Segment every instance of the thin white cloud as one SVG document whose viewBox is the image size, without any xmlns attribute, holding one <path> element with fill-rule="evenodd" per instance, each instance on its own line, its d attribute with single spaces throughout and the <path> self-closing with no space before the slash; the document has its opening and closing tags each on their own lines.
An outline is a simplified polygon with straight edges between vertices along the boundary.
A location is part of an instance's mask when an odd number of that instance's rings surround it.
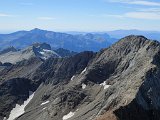
<svg viewBox="0 0 160 120">
<path fill-rule="evenodd" d="M 39 20 L 55 20 L 55 18 L 51 17 L 38 17 Z"/>
<path fill-rule="evenodd" d="M 110 14 L 103 14 L 102 17 L 111 17 L 120 18 L 124 18 L 124 16 L 122 15 Z"/>
<path fill-rule="evenodd" d="M 26 6 L 32 6 L 33 4 L 34 3 L 27 2 L 23 2 L 18 4 Z"/>
<path fill-rule="evenodd" d="M 14 15 L 4 13 L 0 13 L 0 17 L 14 17 Z"/>
<path fill-rule="evenodd" d="M 160 20 L 160 13 L 152 12 L 141 12 L 137 11 L 139 12 L 128 12 L 123 14 L 117 15 L 111 14 L 113 15 L 107 15 L 107 14 L 104 16 L 109 17 L 124 18 L 126 18 L 138 19 L 153 20 Z"/>
<path fill-rule="evenodd" d="M 138 9 L 138 11 L 145 12 L 156 12 L 160 13 L 160 8 L 142 8 L 144 9 L 140 8 L 142 9 Z"/>
<path fill-rule="evenodd" d="M 160 20 L 160 14 L 159 13 L 149 12 L 129 12 L 125 14 L 122 16 L 130 18 L 142 19 L 155 20 Z"/>
<path fill-rule="evenodd" d="M 93 14 L 88 16 L 93 17 L 95 17 L 98 18 L 96 17 L 101 18 L 111 17 L 120 18 L 124 18 L 124 16 L 116 14 L 107 14 L 95 15 Z"/>
<path fill-rule="evenodd" d="M 143 0 L 106 0 L 106 1 L 118 3 L 130 4 L 134 5 L 138 5 L 151 6 L 160 6 L 160 2 L 154 2 Z"/>
</svg>

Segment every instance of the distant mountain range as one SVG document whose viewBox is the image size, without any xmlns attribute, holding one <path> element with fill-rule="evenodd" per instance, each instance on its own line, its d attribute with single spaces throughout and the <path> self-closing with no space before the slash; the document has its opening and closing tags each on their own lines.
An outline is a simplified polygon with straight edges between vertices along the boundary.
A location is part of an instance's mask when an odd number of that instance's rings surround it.
<svg viewBox="0 0 160 120">
<path fill-rule="evenodd" d="M 93 34 L 108 34 L 111 38 L 120 39 L 126 36 L 133 35 L 142 35 L 148 38 L 149 39 L 157 40 L 160 41 L 160 31 L 145 31 L 133 29 L 129 30 L 116 30 L 112 31 L 100 32 L 90 32 Z M 80 34 L 87 34 L 87 32 L 82 32 L 70 31 L 72 32 L 67 32 L 67 33 L 75 35 Z M 111 43 L 115 43 L 117 41 L 110 41 Z"/>
<path fill-rule="evenodd" d="M 129 35 L 142 35 L 148 38 L 149 39 L 157 40 L 160 41 L 160 32 L 156 31 L 147 31 L 133 30 L 114 30 L 116 31 L 111 31 L 107 32 L 111 37 L 119 39 Z"/>
<path fill-rule="evenodd" d="M 53 49 L 63 48 L 72 51 L 80 52 L 81 51 L 97 51 L 101 49 L 101 48 L 105 48 L 111 45 L 113 43 L 110 41 L 114 41 L 116 39 L 110 37 L 109 35 L 105 33 L 103 34 L 93 34 L 89 33 L 84 35 L 81 34 L 77 35 L 73 35 L 65 33 L 55 32 L 50 31 L 42 30 L 36 28 L 30 31 L 19 31 L 14 33 L 8 34 L 0 34 L 0 43 L 1 49 L 11 46 L 13 46 L 20 49 L 30 45 L 34 43 L 42 43 L 44 42 L 50 44 Z"/>
<path fill-rule="evenodd" d="M 26 47 L 35 43 L 44 43 L 44 42 L 51 45 L 52 49 L 57 49 L 61 48 L 66 49 L 70 51 L 80 52 L 83 51 L 98 51 L 103 48 L 105 48 L 109 46 L 118 41 L 118 39 L 122 38 L 129 35 L 142 35 L 148 38 L 149 39 L 157 40 L 160 41 L 160 32 L 154 31 L 150 31 L 130 30 L 119 30 L 104 32 L 89 32 L 91 33 L 83 32 L 73 32 L 75 31 L 63 33 L 61 32 L 56 32 L 38 29 L 39 28 L 35 28 L 35 29 L 28 31 L 20 31 L 9 34 L 0 34 L 0 42 L 1 50 L 8 47 L 13 46 L 17 49 L 22 49 Z"/>
</svg>

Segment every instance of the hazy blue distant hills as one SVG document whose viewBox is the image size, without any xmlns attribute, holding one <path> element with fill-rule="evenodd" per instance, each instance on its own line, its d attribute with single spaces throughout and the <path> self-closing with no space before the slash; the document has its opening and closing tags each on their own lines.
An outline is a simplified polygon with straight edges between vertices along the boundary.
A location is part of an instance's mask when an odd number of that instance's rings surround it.
<svg viewBox="0 0 160 120">
<path fill-rule="evenodd" d="M 13 46 L 16 48 L 21 49 L 26 47 L 34 43 L 47 43 L 51 45 L 52 49 L 56 49 L 61 48 L 66 49 L 72 51 L 78 52 L 85 51 L 97 51 L 101 49 L 101 48 L 105 48 L 116 42 L 119 39 L 129 35 L 142 35 L 150 39 L 156 40 L 160 41 L 160 32 L 152 31 L 129 30 L 119 30 L 104 32 L 92 32 L 88 33 L 84 32 L 65 32 L 67 33 L 49 31 L 45 30 L 37 29 L 38 28 L 28 31 L 20 31 L 9 34 L 0 34 L 0 42 L 1 50 L 8 47 Z"/>
<path fill-rule="evenodd" d="M 105 35 L 105 38 L 107 34 L 110 38 L 115 38 L 113 39 L 109 42 L 114 43 L 117 41 L 117 40 L 122 38 L 126 36 L 133 35 L 141 35 L 147 37 L 149 39 L 157 40 L 160 41 L 160 31 L 145 31 L 133 29 L 129 30 L 116 30 L 112 31 L 98 32 L 89 32 L 91 33 L 95 35 L 95 34 L 99 34 L 104 37 Z M 67 33 L 75 35 L 79 34 L 83 34 L 84 35 L 88 33 L 86 32 L 82 32 L 70 31 L 72 32 L 67 32 Z"/>
<path fill-rule="evenodd" d="M 101 49 L 101 48 L 105 48 L 111 45 L 112 43 L 115 39 L 110 37 L 108 34 L 90 34 L 92 33 L 86 34 L 81 34 L 75 35 L 64 33 L 50 31 L 42 30 L 36 28 L 30 31 L 19 31 L 14 33 L 8 34 L 0 34 L 0 43 L 1 49 L 11 46 L 13 46 L 17 48 L 23 48 L 30 45 L 34 43 L 42 43 L 44 42 L 50 44 L 53 49 L 63 48 L 71 51 L 75 51 L 77 52 L 89 50 L 90 51 L 97 51 Z"/>
<path fill-rule="evenodd" d="M 134 30 L 119 30 L 111 31 L 107 32 L 111 37 L 119 39 L 129 35 L 142 35 L 150 39 L 152 39 L 160 41 L 160 32 L 156 31 L 144 31 L 136 30 L 132 29 Z"/>
</svg>

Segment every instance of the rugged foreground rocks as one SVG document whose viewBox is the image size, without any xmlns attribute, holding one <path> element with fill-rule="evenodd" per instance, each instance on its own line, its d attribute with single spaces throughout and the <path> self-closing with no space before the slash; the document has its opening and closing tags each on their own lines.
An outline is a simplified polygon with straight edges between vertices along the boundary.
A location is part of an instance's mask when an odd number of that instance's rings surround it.
<svg viewBox="0 0 160 120">
<path fill-rule="evenodd" d="M 24 61 L 8 67 L 0 71 L 0 76 L 1 80 L 0 85 L 0 115 L 0 119 L 3 120 L 4 117 L 8 118 L 11 110 L 17 104 L 23 104 L 23 101 L 29 97 L 29 91 L 35 91 L 34 97 L 25 108 L 25 113 L 15 119 L 18 120 L 159 120 L 160 118 L 160 43 L 158 42 L 149 40 L 142 36 L 129 36 L 120 40 L 120 41 L 108 48 L 104 49 L 97 53 L 89 52 L 83 52 L 73 56 L 64 58 L 51 58 L 43 62 L 39 59 L 35 58 L 30 60 L 30 62 Z M 32 71 L 28 70 L 29 66 L 32 66 Z M 20 88 L 22 92 L 18 92 Z"/>
</svg>

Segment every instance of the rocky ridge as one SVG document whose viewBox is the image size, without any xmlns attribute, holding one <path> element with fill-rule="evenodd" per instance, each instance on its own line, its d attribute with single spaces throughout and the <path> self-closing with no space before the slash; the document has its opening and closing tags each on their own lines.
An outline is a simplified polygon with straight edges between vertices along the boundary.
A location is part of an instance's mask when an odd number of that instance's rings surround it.
<svg viewBox="0 0 160 120">
<path fill-rule="evenodd" d="M 29 81 L 24 93 L 25 97 L 23 98 L 19 92 L 18 95 L 11 94 L 13 89 L 7 93 L 2 94 L 0 99 L 2 102 L 6 95 L 15 98 L 15 102 L 9 102 L 6 104 L 15 106 L 16 103 L 27 98 L 27 90 L 31 90 L 35 91 L 34 97 L 25 108 L 25 113 L 17 118 L 16 120 L 56 120 L 108 120 L 159 120 L 160 116 L 159 112 L 160 108 L 159 93 L 160 89 L 159 85 L 160 79 L 159 73 L 160 65 L 159 58 L 160 60 L 160 42 L 149 40 L 142 36 L 135 36 L 131 35 L 122 39 L 110 47 L 102 50 L 98 53 L 88 52 L 84 52 L 70 57 L 62 58 L 51 58 L 40 64 L 31 72 L 26 75 L 14 73 L 18 67 L 14 69 L 12 67 L 8 72 L 6 69 L 1 72 L 0 73 L 3 77 L 0 90 L 6 90 L 6 82 L 13 81 Z M 9 112 L 0 112 L 1 118 L 9 116 Z M 9 107 L 0 107 L 0 111 L 3 111 Z M 11 73 L 13 77 L 8 77 Z M 17 82 L 17 84 L 21 83 L 22 82 Z M 8 86 L 9 89 L 12 86 Z"/>
<path fill-rule="evenodd" d="M 62 57 L 60 56 L 55 52 L 52 49 L 51 51 L 51 46 L 49 44 L 43 43 L 36 43 L 26 48 L 21 50 L 17 50 L 14 48 L 13 47 L 5 49 L 1 52 L 0 53 L 0 60 L 2 63 L 6 63 L 6 62 L 14 64 L 21 61 L 30 59 L 30 58 L 34 57 L 38 57 L 44 60 L 45 60 L 51 57 Z"/>
</svg>

